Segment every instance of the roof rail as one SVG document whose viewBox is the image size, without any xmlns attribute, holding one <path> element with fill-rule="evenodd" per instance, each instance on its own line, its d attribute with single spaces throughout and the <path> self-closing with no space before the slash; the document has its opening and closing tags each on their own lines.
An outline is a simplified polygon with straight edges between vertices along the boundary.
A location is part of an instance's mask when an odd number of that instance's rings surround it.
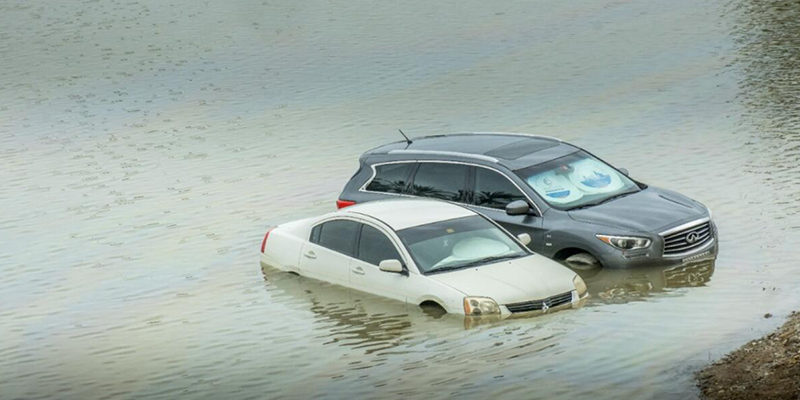
<svg viewBox="0 0 800 400">
<path fill-rule="evenodd" d="M 424 155 L 434 155 L 451 156 L 455 156 L 476 159 L 487 161 L 495 163 L 499 163 L 499 160 L 493 157 L 483 155 L 466 153 L 458 152 L 444 151 L 424 150 L 392 150 L 387 153 L 390 154 L 407 154 L 411 155 L 415 154 Z"/>
<path fill-rule="evenodd" d="M 495 135 L 499 135 L 516 136 L 537 138 L 548 139 L 557 141 L 562 142 L 563 141 L 555 137 L 550 136 L 533 134 L 512 132 L 462 132 L 458 134 L 472 134 Z"/>
</svg>

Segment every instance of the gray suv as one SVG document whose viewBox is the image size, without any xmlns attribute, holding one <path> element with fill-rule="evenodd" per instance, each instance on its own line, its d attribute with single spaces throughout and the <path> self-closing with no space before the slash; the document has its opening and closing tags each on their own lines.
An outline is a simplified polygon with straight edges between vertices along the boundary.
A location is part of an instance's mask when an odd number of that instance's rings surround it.
<svg viewBox="0 0 800 400">
<path fill-rule="evenodd" d="M 359 203 L 405 196 L 434 198 L 462 204 L 493 219 L 515 235 L 526 233 L 532 237 L 531 250 L 560 261 L 617 268 L 659 265 L 670 265 L 716 258 L 718 248 L 716 228 L 710 210 L 700 203 L 675 192 L 649 186 L 630 178 L 627 171 L 610 165 L 582 149 L 553 138 L 512 133 L 467 133 L 424 137 L 388 144 L 366 152 L 360 158 L 360 168 L 346 185 L 337 202 L 339 208 Z"/>
</svg>

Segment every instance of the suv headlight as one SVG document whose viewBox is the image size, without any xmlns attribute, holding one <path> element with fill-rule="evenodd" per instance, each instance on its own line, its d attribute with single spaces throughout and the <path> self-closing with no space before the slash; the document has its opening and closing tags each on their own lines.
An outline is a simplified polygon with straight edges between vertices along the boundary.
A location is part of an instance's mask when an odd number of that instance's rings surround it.
<svg viewBox="0 0 800 400">
<path fill-rule="evenodd" d="M 641 237 L 614 236 L 604 235 L 596 235 L 597 238 L 606 243 L 621 250 L 630 250 L 641 249 L 649 247 L 652 242 L 650 239 Z"/>
<path fill-rule="evenodd" d="M 583 296 L 587 291 L 588 290 L 586 285 L 583 279 L 578 275 L 577 275 L 572 279 L 579 297 Z"/>
<path fill-rule="evenodd" d="M 500 314 L 500 307 L 493 299 L 486 297 L 464 297 L 464 310 L 466 315 L 476 316 L 487 315 Z"/>
</svg>

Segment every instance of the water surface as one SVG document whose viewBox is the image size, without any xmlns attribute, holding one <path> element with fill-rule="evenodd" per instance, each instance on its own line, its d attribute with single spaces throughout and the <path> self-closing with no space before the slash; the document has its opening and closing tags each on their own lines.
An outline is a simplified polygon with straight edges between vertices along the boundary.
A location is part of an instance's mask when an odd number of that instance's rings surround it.
<svg viewBox="0 0 800 400">
<path fill-rule="evenodd" d="M 691 372 L 735 347 L 776 327 L 790 310 L 800 307 L 800 280 L 795 259 L 800 241 L 800 3 L 774 0 L 649 1 L 619 0 L 376 3 L 365 1 L 82 1 L 4 0 L 0 2 L 0 272 L 0 389 L 3 398 L 317 398 L 384 397 L 545 398 L 589 396 L 594 399 L 696 397 Z M 416 308 L 307 279 L 260 269 L 257 251 L 266 226 L 329 211 L 363 151 L 398 138 L 397 127 L 413 136 L 460 131 L 519 131 L 556 136 L 586 148 L 649 184 L 679 191 L 711 206 L 721 233 L 718 262 L 675 270 L 602 271 L 586 277 L 593 298 L 580 310 L 473 326 L 454 316 L 435 317 Z"/>
</svg>

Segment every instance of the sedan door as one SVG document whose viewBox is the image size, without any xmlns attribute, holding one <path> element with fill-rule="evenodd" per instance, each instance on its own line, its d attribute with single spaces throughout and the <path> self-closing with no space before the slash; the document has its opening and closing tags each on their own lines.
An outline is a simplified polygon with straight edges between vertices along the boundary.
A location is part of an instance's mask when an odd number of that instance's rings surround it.
<svg viewBox="0 0 800 400">
<path fill-rule="evenodd" d="M 388 237 L 385 232 L 367 224 L 360 224 L 361 229 L 357 245 L 356 257 L 352 259 L 350 266 L 350 283 L 353 288 L 370 293 L 399 300 L 405 302 L 409 288 L 408 283 L 409 279 L 407 274 L 381 271 L 378 267 L 381 261 L 395 259 L 406 265 L 404 258 L 400 254 L 393 240 Z"/>
<path fill-rule="evenodd" d="M 476 206 L 475 210 L 487 216 L 502 226 L 515 236 L 524 233 L 530 234 L 532 241 L 528 246 L 532 251 L 541 252 L 543 245 L 543 220 L 541 216 L 527 215 L 520 215 L 510 216 L 505 211 L 506 205 L 517 200 L 523 200 L 529 203 L 531 202 L 516 185 L 507 177 L 501 173 L 491 169 L 477 166 L 474 169 L 474 177 L 471 204 Z"/>
<path fill-rule="evenodd" d="M 360 224 L 350 220 L 332 220 L 313 227 L 310 239 L 303 247 L 299 265 L 300 273 L 309 277 L 349 287 L 349 269 L 352 258 L 355 252 L 356 239 L 360 229 Z"/>
</svg>

